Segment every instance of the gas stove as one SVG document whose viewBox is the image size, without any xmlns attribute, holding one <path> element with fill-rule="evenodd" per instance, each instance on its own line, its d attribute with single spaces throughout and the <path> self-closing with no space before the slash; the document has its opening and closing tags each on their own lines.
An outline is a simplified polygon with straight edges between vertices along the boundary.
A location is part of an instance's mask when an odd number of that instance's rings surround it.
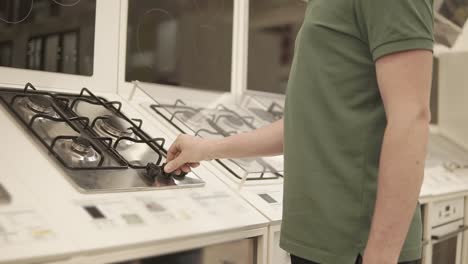
<svg viewBox="0 0 468 264">
<path fill-rule="evenodd" d="M 152 138 L 142 130 L 142 120 L 129 118 L 121 111 L 122 105 L 119 101 L 108 101 L 104 98 L 95 95 L 84 87 L 79 94 L 59 93 L 38 90 L 29 82 L 22 91 L 17 89 L 0 89 L 0 100 L 17 121 L 23 124 L 27 132 L 35 137 L 56 160 L 66 172 L 65 174 L 73 185 L 81 192 L 107 192 L 204 186 L 204 182 L 194 173 L 182 174 L 178 175 L 165 173 L 164 169 L 166 153 L 164 138 Z"/>
<path fill-rule="evenodd" d="M 262 120 L 260 120 L 250 113 L 241 108 L 230 105 L 217 104 L 213 107 L 195 107 L 190 105 L 178 98 L 173 104 L 163 104 L 156 102 L 153 97 L 154 104 L 149 105 L 153 112 L 167 121 L 180 132 L 205 138 L 218 138 L 225 137 L 239 133 L 251 131 L 262 125 L 267 124 Z M 218 163 L 236 177 L 239 181 L 270 180 L 282 178 L 282 162 L 272 158 L 246 158 L 242 159 L 227 159 L 217 160 Z M 262 116 L 265 117 L 268 110 L 265 110 Z"/>
</svg>

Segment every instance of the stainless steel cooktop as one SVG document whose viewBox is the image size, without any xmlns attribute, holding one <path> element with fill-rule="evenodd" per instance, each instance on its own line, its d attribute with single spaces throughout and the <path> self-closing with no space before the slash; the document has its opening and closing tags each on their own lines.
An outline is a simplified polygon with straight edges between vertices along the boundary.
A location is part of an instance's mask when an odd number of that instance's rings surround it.
<svg viewBox="0 0 468 264">
<path fill-rule="evenodd" d="M 23 90 L 11 89 L 0 89 L 0 98 L 2 103 L 17 120 L 23 124 L 27 132 L 33 135 L 58 162 L 65 171 L 65 175 L 78 190 L 84 192 L 104 192 L 127 191 L 174 188 L 203 186 L 204 182 L 194 173 L 182 174 L 178 175 L 165 173 L 163 169 L 165 164 L 166 151 L 164 138 L 152 138 L 142 130 L 142 120 L 129 118 L 121 111 L 122 103 L 115 101 L 108 101 L 104 98 L 95 96 L 92 92 L 85 88 L 78 94 L 58 93 L 39 91 L 32 85 L 28 83 Z"/>
</svg>

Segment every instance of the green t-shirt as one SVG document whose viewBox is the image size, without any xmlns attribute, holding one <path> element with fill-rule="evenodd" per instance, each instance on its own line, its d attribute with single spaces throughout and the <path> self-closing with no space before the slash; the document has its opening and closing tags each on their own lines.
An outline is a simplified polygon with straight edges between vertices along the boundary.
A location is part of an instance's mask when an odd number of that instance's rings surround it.
<svg viewBox="0 0 468 264">
<path fill-rule="evenodd" d="M 416 49 L 433 50 L 433 0 L 309 0 L 305 19 L 296 41 L 295 55 L 287 91 L 285 117 L 285 158 L 284 207 L 281 237 L 281 247 L 292 254 L 324 264 L 352 264 L 359 253 L 363 252 L 368 238 L 376 196 L 379 161 L 386 121 L 385 113 L 376 78 L 375 61 L 382 56 L 395 52 Z M 399 261 L 408 261 L 421 258 L 421 211 L 417 209 Z"/>
</svg>

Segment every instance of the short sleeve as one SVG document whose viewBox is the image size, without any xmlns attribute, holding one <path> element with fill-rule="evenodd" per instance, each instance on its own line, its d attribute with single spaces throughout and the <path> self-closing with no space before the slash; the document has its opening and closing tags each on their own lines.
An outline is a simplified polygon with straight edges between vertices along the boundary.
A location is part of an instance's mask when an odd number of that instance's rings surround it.
<svg viewBox="0 0 468 264">
<path fill-rule="evenodd" d="M 357 6 L 356 14 L 363 37 L 368 42 L 374 62 L 381 57 L 392 53 L 418 49 L 433 50 L 433 0 L 354 0 L 359 2 Z"/>
</svg>

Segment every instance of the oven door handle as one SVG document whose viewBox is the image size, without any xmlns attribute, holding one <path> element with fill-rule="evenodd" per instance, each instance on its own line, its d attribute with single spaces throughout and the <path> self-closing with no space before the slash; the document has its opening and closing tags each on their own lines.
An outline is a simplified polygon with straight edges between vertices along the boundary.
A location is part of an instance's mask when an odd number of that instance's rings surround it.
<svg viewBox="0 0 468 264">
<path fill-rule="evenodd" d="M 432 242 L 435 243 L 441 242 L 457 236 L 461 233 L 467 230 L 468 230 L 468 226 L 462 225 L 456 231 L 448 233 L 444 235 L 440 236 L 432 236 Z"/>
</svg>

